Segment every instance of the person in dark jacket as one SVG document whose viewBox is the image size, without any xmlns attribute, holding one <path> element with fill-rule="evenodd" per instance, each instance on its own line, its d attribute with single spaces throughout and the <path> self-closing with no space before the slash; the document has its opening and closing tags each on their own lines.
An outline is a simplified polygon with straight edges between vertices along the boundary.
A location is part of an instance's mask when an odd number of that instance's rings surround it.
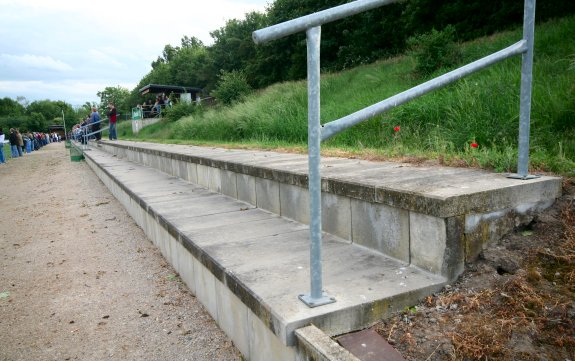
<svg viewBox="0 0 575 361">
<path fill-rule="evenodd" d="M 11 157 L 16 159 L 19 155 L 18 150 L 18 138 L 15 129 L 11 128 L 10 129 L 9 139 L 11 151 Z"/>
<path fill-rule="evenodd" d="M 92 107 L 92 112 L 90 116 L 91 133 L 92 132 L 96 132 L 94 135 L 97 141 L 101 139 L 101 132 L 99 132 L 100 128 L 100 124 L 101 118 L 96 107 Z"/>
</svg>

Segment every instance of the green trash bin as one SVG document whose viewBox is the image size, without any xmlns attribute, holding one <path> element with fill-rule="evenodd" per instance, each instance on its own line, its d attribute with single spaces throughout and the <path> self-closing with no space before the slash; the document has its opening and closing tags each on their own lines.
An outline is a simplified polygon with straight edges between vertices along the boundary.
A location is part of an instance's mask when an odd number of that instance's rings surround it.
<svg viewBox="0 0 575 361">
<path fill-rule="evenodd" d="M 71 144 L 70 151 L 70 155 L 71 161 L 75 161 L 78 162 L 83 160 L 84 158 L 82 149 L 79 148 L 79 147 L 72 145 Z"/>
<path fill-rule="evenodd" d="M 71 142 L 68 138 L 66 141 L 65 139 L 65 148 L 71 148 Z"/>
</svg>

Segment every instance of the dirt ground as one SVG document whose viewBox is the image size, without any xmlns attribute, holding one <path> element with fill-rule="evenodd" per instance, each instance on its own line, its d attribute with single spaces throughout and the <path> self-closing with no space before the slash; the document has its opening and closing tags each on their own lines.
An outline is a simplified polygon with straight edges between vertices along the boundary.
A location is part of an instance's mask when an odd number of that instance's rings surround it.
<svg viewBox="0 0 575 361">
<path fill-rule="evenodd" d="M 0 165 L 0 360 L 241 360 L 241 356 L 230 340 L 219 328 L 122 207 L 84 162 L 71 162 L 63 143 L 53 143 L 36 152 Z"/>
<path fill-rule="evenodd" d="M 536 217 L 530 225 L 516 230 L 485 250 L 476 262 L 467 265 L 466 270 L 457 282 L 445 288 L 442 292 L 429 297 L 422 303 L 376 325 L 374 329 L 409 360 L 425 361 L 454 360 L 543 360 L 570 361 L 575 359 L 575 179 L 564 180 L 563 196 L 550 208 Z"/>
</svg>

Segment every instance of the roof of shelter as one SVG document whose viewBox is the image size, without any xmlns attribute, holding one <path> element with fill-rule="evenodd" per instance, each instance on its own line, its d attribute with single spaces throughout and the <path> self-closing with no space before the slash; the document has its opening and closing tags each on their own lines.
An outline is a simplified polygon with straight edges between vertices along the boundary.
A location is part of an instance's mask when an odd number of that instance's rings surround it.
<svg viewBox="0 0 575 361">
<path fill-rule="evenodd" d="M 184 93 L 197 93 L 203 90 L 200 88 L 183 86 L 165 85 L 153 84 L 149 84 L 139 89 L 140 94 L 143 95 L 150 93 L 154 94 L 157 93 L 169 93 L 171 92 L 179 94 Z"/>
</svg>

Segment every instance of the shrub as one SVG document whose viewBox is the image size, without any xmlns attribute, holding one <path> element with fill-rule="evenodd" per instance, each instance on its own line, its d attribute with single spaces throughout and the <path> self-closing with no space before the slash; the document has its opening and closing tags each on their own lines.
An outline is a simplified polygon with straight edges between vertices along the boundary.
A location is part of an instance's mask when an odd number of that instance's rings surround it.
<svg viewBox="0 0 575 361">
<path fill-rule="evenodd" d="M 241 101 L 245 96 L 251 92 L 251 88 L 248 83 L 245 75 L 240 71 L 234 71 L 228 72 L 222 70 L 220 74 L 216 88 L 213 92 L 214 96 L 225 105 L 229 105 L 235 102 Z"/>
<path fill-rule="evenodd" d="M 455 29 L 452 25 L 448 25 L 444 30 L 438 31 L 434 29 L 429 33 L 424 34 L 412 37 L 408 40 L 409 52 L 416 60 L 416 70 L 421 76 L 426 76 L 442 68 L 449 68 L 459 63 L 461 57 L 461 53 L 455 41 Z"/>
<path fill-rule="evenodd" d="M 169 121 L 176 121 L 183 117 L 185 117 L 194 114 L 200 110 L 201 106 L 195 103 L 187 103 L 181 101 L 171 107 L 165 109 L 165 119 Z"/>
</svg>

